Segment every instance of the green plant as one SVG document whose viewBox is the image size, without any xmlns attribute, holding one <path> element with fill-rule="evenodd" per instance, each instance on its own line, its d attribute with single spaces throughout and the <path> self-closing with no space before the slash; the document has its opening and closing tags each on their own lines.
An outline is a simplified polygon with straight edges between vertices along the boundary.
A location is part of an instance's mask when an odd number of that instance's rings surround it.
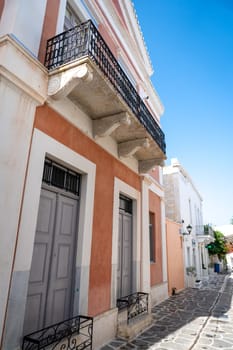
<svg viewBox="0 0 233 350">
<path fill-rule="evenodd" d="M 224 236 L 221 232 L 217 231 L 214 231 L 214 236 L 215 240 L 214 241 L 209 243 L 206 247 L 210 256 L 217 255 L 220 261 L 224 260 L 225 258 L 226 253 L 227 255 L 228 249 L 225 240 Z"/>
</svg>

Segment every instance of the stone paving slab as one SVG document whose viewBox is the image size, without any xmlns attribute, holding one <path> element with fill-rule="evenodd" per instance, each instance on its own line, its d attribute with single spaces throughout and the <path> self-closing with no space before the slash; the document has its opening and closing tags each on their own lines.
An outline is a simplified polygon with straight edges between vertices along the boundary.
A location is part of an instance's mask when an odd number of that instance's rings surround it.
<svg viewBox="0 0 233 350">
<path fill-rule="evenodd" d="M 132 341 L 127 342 L 123 339 L 116 339 L 101 348 L 101 350 L 122 350 L 135 349 L 166 350 L 200 350 L 233 349 L 233 303 L 232 299 L 233 287 L 233 275 L 220 275 L 210 276 L 209 281 L 204 283 L 200 289 L 188 288 L 176 295 L 153 307 L 152 312 L 153 322 L 151 326 Z"/>
</svg>

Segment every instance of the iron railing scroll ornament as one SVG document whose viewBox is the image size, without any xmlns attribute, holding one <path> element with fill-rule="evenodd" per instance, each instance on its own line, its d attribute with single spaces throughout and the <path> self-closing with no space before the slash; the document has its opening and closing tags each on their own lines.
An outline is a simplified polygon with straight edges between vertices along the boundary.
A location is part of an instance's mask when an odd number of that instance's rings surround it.
<svg viewBox="0 0 233 350">
<path fill-rule="evenodd" d="M 126 296 L 118 299 L 117 300 L 117 306 L 119 310 L 127 309 L 127 323 L 128 323 L 133 319 L 139 315 L 148 313 L 148 293 L 138 292 Z"/>
<path fill-rule="evenodd" d="M 64 321 L 47 327 L 38 331 L 32 333 L 28 335 L 24 336 L 23 341 L 22 350 L 82 350 L 86 349 L 91 350 L 92 348 L 93 324 L 93 318 L 80 315 Z"/>
<path fill-rule="evenodd" d="M 139 121 L 145 128 L 163 152 L 165 155 L 166 151 L 165 137 L 163 132 L 132 84 L 114 56 L 106 43 L 90 19 L 88 21 L 83 23 L 48 40 L 46 50 L 45 65 L 48 70 L 53 70 L 61 66 L 81 58 L 88 57 L 93 60 L 108 79 L 130 108 Z"/>
</svg>

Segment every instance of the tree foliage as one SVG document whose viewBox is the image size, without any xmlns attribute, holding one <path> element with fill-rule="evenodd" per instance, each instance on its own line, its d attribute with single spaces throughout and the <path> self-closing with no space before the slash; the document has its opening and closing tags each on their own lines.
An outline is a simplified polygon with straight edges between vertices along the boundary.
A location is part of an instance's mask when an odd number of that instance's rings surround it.
<svg viewBox="0 0 233 350">
<path fill-rule="evenodd" d="M 228 250 L 226 242 L 224 236 L 221 232 L 217 231 L 214 231 L 214 236 L 215 240 L 207 245 L 206 247 L 208 250 L 209 255 L 217 255 L 220 261 L 223 260 L 224 260 L 226 253 L 227 255 Z"/>
</svg>

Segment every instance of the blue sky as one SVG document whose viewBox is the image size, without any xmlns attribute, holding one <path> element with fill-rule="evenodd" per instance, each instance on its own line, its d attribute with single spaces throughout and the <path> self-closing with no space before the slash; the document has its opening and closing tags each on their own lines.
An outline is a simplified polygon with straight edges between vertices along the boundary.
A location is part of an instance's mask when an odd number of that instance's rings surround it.
<svg viewBox="0 0 233 350">
<path fill-rule="evenodd" d="M 229 224 L 233 214 L 233 52 L 233 0 L 133 0 L 140 24 L 154 69 L 152 81 L 165 107 L 165 112 L 161 119 L 161 124 L 166 136 L 168 164 L 171 158 L 177 158 L 192 178 L 195 185 L 203 198 L 204 223 L 211 223 L 215 225 Z"/>
</svg>

